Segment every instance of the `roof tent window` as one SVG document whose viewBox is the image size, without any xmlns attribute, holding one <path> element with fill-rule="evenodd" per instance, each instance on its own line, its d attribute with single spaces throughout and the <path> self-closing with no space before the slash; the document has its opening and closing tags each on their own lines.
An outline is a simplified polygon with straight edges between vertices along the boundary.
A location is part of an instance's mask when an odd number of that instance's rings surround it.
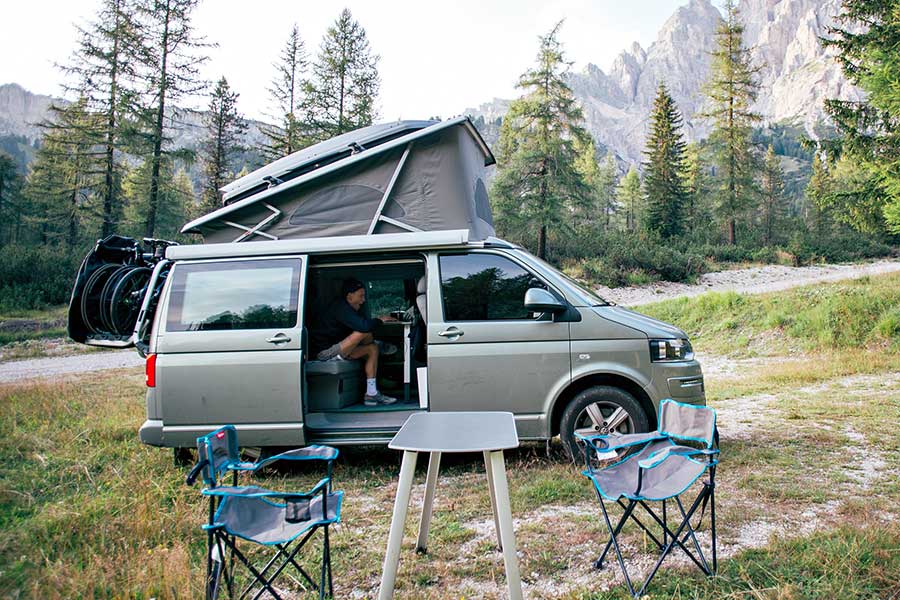
<svg viewBox="0 0 900 600">
<path fill-rule="evenodd" d="M 291 214 L 288 222 L 292 225 L 325 225 L 332 224 L 369 223 L 374 216 L 383 195 L 382 191 L 372 187 L 356 184 L 333 186 L 317 192 L 301 202 L 300 206 Z"/>
<path fill-rule="evenodd" d="M 492 214 L 487 191 L 483 179 L 479 178 L 476 181 L 474 193 L 474 199 L 476 215 L 478 217 L 487 223 L 492 225 Z"/>
</svg>

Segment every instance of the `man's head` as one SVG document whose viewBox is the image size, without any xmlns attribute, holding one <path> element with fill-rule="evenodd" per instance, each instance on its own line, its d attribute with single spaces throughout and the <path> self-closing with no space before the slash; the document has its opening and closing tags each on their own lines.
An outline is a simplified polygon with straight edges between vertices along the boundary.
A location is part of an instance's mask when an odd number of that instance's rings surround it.
<svg viewBox="0 0 900 600">
<path fill-rule="evenodd" d="M 354 278 L 347 278 L 342 284 L 342 295 L 351 307 L 355 310 L 359 310 L 364 303 L 366 298 L 364 285 L 358 280 Z"/>
</svg>

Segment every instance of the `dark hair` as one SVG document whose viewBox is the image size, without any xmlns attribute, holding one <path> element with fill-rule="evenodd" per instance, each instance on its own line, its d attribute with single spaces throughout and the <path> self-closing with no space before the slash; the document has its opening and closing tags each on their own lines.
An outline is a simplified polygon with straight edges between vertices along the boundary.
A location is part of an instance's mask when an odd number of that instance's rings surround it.
<svg viewBox="0 0 900 600">
<path fill-rule="evenodd" d="M 364 287 L 364 284 L 358 280 L 354 278 L 348 278 L 343 281 L 342 286 L 342 296 L 345 297 L 350 294 Z"/>
</svg>

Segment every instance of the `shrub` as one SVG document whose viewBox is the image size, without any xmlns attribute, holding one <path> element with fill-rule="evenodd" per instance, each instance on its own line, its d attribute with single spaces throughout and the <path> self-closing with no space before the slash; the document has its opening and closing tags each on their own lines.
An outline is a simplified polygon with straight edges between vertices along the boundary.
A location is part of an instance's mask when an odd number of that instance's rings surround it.
<svg viewBox="0 0 900 600">
<path fill-rule="evenodd" d="M 6 312 L 18 310 L 41 310 L 52 306 L 64 304 L 68 302 L 77 271 L 85 252 L 61 247 L 25 247 L 13 245 L 0 249 L 0 309 Z"/>
</svg>

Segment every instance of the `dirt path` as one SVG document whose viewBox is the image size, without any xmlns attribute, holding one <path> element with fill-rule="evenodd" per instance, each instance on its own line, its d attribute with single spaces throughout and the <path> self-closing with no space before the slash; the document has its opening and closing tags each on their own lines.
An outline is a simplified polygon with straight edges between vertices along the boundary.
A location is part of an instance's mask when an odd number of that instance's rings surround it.
<svg viewBox="0 0 900 600">
<path fill-rule="evenodd" d="M 698 283 L 690 285 L 681 283 L 661 282 L 644 286 L 615 288 L 599 287 L 595 291 L 603 298 L 624 306 L 636 306 L 679 297 L 691 297 L 712 291 L 733 291 L 744 294 L 772 292 L 809 284 L 851 279 L 900 271 L 900 259 L 888 259 L 862 264 L 836 264 L 802 267 L 793 267 L 773 265 L 707 273 L 700 277 Z"/>
<path fill-rule="evenodd" d="M 135 367 L 144 364 L 144 359 L 134 350 L 120 350 L 109 352 L 96 352 L 59 357 L 42 358 L 4 362 L 0 362 L 0 384 L 29 379 L 52 378 L 61 377 L 68 374 L 79 374 L 84 372 Z"/>
</svg>

